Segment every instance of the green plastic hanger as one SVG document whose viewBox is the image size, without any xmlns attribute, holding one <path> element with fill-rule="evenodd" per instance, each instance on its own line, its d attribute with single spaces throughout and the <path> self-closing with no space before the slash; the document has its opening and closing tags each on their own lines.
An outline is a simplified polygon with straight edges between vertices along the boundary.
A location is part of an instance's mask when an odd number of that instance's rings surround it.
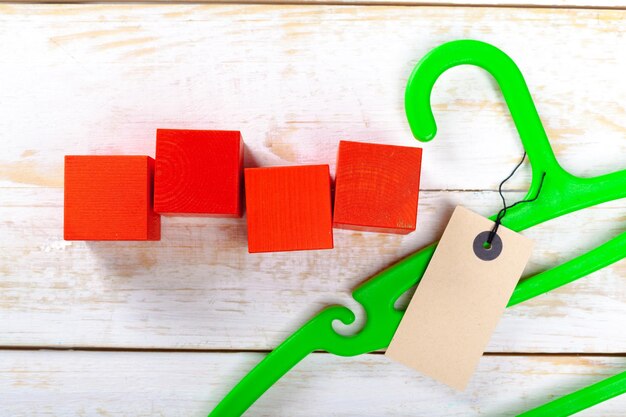
<svg viewBox="0 0 626 417">
<path fill-rule="evenodd" d="M 418 63 L 408 81 L 405 98 L 406 113 L 413 135 L 421 141 L 430 141 L 436 135 L 436 126 L 430 104 L 431 91 L 439 75 L 453 67 L 467 64 L 479 66 L 489 72 L 499 84 L 532 166 L 532 179 L 527 197 L 536 195 L 542 176 L 546 173 L 540 195 L 535 201 L 509 209 L 501 224 L 515 231 L 520 231 L 571 212 L 626 196 L 626 170 L 592 178 L 581 178 L 568 173 L 558 164 L 521 72 L 510 58 L 494 46 L 474 40 L 461 40 L 447 43 L 435 48 Z M 366 319 L 362 329 L 353 335 L 340 335 L 334 331 L 332 324 L 336 319 L 348 325 L 355 321 L 355 313 L 345 306 L 331 306 L 317 314 L 267 356 L 239 382 L 211 413 L 209 417 L 234 417 L 242 415 L 258 398 L 294 366 L 312 352 L 319 350 L 342 356 L 353 356 L 387 348 L 404 313 L 393 306 L 400 296 L 419 282 L 436 247 L 435 243 L 411 255 L 373 277 L 353 291 L 352 295 L 364 308 Z M 566 284 L 626 257 L 626 231 L 611 240 L 582 255 L 556 267 L 523 280 L 518 284 L 507 306 L 512 306 Z M 557 400 L 559 413 L 544 413 L 541 408 L 529 412 L 526 416 L 567 416 L 584 408 L 626 391 L 626 379 L 624 373 L 621 378 L 571 394 L 566 401 Z"/>
</svg>

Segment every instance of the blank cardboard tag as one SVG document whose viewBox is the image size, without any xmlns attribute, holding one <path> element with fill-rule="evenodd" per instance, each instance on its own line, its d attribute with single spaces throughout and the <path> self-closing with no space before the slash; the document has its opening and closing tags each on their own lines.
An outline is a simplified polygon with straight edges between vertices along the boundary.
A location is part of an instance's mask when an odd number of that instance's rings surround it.
<svg viewBox="0 0 626 417">
<path fill-rule="evenodd" d="M 463 390 L 469 381 L 504 310 L 530 256 L 533 244 L 531 240 L 503 226 L 499 227 L 489 251 L 482 246 L 495 223 L 463 207 L 459 206 L 455 210 L 401 322 L 386 352 L 386 356 L 417 370 L 458 390 Z"/>
</svg>

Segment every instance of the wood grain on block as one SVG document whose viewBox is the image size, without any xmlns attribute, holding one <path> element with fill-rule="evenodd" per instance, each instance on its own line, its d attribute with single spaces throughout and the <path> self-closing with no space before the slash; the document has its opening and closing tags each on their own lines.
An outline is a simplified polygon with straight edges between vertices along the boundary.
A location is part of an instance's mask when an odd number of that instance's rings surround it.
<svg viewBox="0 0 626 417">
<path fill-rule="evenodd" d="M 341 141 L 339 145 L 335 191 L 335 199 L 333 223 L 334 227 L 364 231 L 406 234 L 416 229 L 416 222 L 422 153 L 422 148 L 345 141 Z"/>
<path fill-rule="evenodd" d="M 152 210 L 152 192 L 154 160 L 147 156 L 65 156 L 64 222 L 64 240 L 160 240 L 160 216 Z"/>
<path fill-rule="evenodd" d="M 316 249 L 333 249 L 330 186 L 330 177 L 328 165 L 259 168 L 246 168 L 245 173 L 245 181 L 248 228 L 248 249 L 250 253 L 261 252 L 284 251 Z"/>
<path fill-rule="evenodd" d="M 242 215 L 241 186 L 243 158 L 243 142 L 239 131 L 190 130 L 157 129 L 155 181 L 155 211 L 162 214 L 195 215 L 204 215 L 230 217 L 238 217 Z"/>
</svg>

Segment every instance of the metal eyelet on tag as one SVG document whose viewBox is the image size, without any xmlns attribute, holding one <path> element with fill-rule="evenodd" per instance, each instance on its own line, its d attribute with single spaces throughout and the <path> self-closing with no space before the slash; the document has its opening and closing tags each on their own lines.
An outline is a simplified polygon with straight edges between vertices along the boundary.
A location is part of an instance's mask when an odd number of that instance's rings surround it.
<svg viewBox="0 0 626 417">
<path fill-rule="evenodd" d="M 483 245 L 488 241 L 489 236 L 491 232 L 489 231 L 485 231 L 478 234 L 474 240 L 473 245 L 473 250 L 475 255 L 480 259 L 484 261 L 490 261 L 496 259 L 501 253 L 503 248 L 503 244 L 501 239 L 497 233 L 493 235 L 491 244 L 488 248 Z"/>
</svg>

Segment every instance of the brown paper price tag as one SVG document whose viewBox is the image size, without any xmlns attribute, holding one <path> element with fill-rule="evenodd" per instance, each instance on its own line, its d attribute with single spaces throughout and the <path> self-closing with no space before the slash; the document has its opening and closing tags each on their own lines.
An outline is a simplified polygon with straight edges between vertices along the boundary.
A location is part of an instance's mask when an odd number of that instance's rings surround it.
<svg viewBox="0 0 626 417">
<path fill-rule="evenodd" d="M 500 226 L 490 248 L 482 246 L 495 223 L 459 205 L 455 210 L 404 316 L 386 352 L 386 356 L 417 370 L 458 390 L 465 388 L 480 359 L 530 256 L 533 244 L 531 240 L 507 228 Z"/>
</svg>

